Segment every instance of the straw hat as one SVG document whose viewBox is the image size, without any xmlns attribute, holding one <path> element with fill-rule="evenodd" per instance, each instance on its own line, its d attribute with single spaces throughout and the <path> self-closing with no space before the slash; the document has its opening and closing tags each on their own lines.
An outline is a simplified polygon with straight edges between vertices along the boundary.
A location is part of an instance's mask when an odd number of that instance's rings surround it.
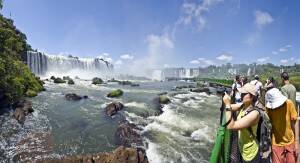
<svg viewBox="0 0 300 163">
<path fill-rule="evenodd" d="M 241 93 L 249 93 L 255 96 L 257 95 L 256 90 L 256 89 L 255 85 L 248 83 L 246 84 L 242 87 L 241 88 L 237 88 L 237 90 Z"/>
</svg>

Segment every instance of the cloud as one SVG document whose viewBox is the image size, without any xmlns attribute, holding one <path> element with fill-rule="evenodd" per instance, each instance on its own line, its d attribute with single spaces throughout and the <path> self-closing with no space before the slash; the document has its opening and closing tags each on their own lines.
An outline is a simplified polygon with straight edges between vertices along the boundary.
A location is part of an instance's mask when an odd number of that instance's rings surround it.
<svg viewBox="0 0 300 163">
<path fill-rule="evenodd" d="M 130 60 L 134 59 L 134 56 L 133 55 L 125 54 L 123 55 L 121 55 L 120 58 L 126 60 Z"/>
<path fill-rule="evenodd" d="M 224 0 L 204 0 L 199 3 L 184 2 L 182 5 L 182 14 L 179 18 L 175 24 L 175 27 L 180 24 L 186 25 L 195 24 L 198 30 L 200 31 L 204 29 L 207 23 L 207 19 L 205 15 L 209 12 L 211 7 L 223 1 Z"/>
<path fill-rule="evenodd" d="M 122 60 L 117 60 L 115 63 L 115 65 L 119 65 L 123 64 Z"/>
<path fill-rule="evenodd" d="M 110 54 L 106 53 L 102 53 L 102 56 L 108 57 Z"/>
<path fill-rule="evenodd" d="M 255 19 L 255 23 L 257 27 L 261 29 L 262 28 L 267 25 L 272 23 L 274 20 L 272 16 L 267 12 L 262 11 L 258 10 L 254 12 Z"/>
<path fill-rule="evenodd" d="M 257 30 L 248 36 L 248 37 L 245 41 L 245 43 L 249 45 L 249 46 L 253 46 L 258 43 L 261 37 L 261 30 L 266 26 L 270 24 L 274 21 L 273 17 L 267 12 L 262 11 L 258 10 L 255 10 L 253 14 L 255 18 L 254 23 L 258 29 L 259 30 Z"/>
<path fill-rule="evenodd" d="M 263 58 L 259 58 L 258 57 L 257 62 L 262 63 L 264 63 L 270 59 L 270 57 L 261 57 Z"/>
<path fill-rule="evenodd" d="M 282 52 L 286 52 L 288 50 L 285 48 L 279 48 L 279 50 L 277 51 Z"/>
<path fill-rule="evenodd" d="M 198 60 L 193 60 L 189 62 L 192 64 L 200 64 L 200 61 Z"/>
<path fill-rule="evenodd" d="M 111 55 L 108 53 L 102 53 L 101 55 L 97 56 L 97 58 L 104 59 L 104 60 L 109 62 L 112 63 L 113 61 L 113 59 L 109 57 Z"/>
<path fill-rule="evenodd" d="M 292 62 L 296 59 L 292 57 L 291 58 L 283 59 L 280 60 L 280 63 L 287 65 L 290 65 L 294 63 Z"/>
<path fill-rule="evenodd" d="M 169 37 L 168 33 L 164 33 L 160 35 L 154 34 L 148 34 L 145 40 L 147 45 L 147 52 L 144 56 L 144 57 L 133 60 L 130 64 L 127 64 L 123 63 L 118 72 L 132 74 L 139 76 L 152 76 L 150 75 L 156 70 L 163 68 L 166 64 L 167 61 L 170 60 L 172 52 L 174 45 L 173 40 Z M 131 58 L 133 57 L 127 56 L 122 58 Z"/>
<path fill-rule="evenodd" d="M 202 66 L 206 67 L 204 66 L 214 65 L 215 63 L 211 60 L 205 60 L 204 63 L 207 64 Z"/>
<path fill-rule="evenodd" d="M 215 58 L 221 61 L 227 61 L 228 62 L 232 60 L 233 58 L 231 55 L 227 54 L 223 54 Z"/>
<path fill-rule="evenodd" d="M 202 67 L 206 67 L 210 65 L 214 65 L 215 63 L 211 60 L 204 58 L 200 58 L 193 60 L 189 62 L 191 64 L 198 65 Z"/>
<path fill-rule="evenodd" d="M 293 46 L 289 44 L 287 45 L 286 45 L 282 47 L 281 47 L 277 50 L 276 51 L 272 51 L 272 54 L 277 55 L 277 54 L 289 51 Z"/>
<path fill-rule="evenodd" d="M 289 60 L 287 59 L 281 59 L 280 62 L 284 64 L 288 63 Z"/>
<path fill-rule="evenodd" d="M 164 64 L 164 68 L 169 68 L 171 66 L 168 64 Z"/>
<path fill-rule="evenodd" d="M 259 32 L 256 32 L 252 34 L 246 39 L 245 43 L 249 45 L 249 46 L 253 46 L 259 41 L 261 37 Z"/>
<path fill-rule="evenodd" d="M 148 47 L 152 52 L 163 47 L 171 49 L 175 46 L 174 45 L 172 41 L 168 36 L 169 35 L 163 35 L 161 36 L 157 35 L 151 34 L 147 36 L 147 39 Z"/>
</svg>

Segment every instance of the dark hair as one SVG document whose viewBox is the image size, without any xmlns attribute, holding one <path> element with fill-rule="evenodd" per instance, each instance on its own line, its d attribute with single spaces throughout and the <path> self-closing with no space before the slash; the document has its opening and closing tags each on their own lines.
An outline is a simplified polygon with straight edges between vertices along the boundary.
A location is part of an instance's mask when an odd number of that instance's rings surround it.
<svg viewBox="0 0 300 163">
<path fill-rule="evenodd" d="M 259 80 L 259 76 L 257 74 L 255 77 L 256 80 Z"/>
<path fill-rule="evenodd" d="M 275 84 L 274 81 L 275 81 L 273 77 L 271 75 L 268 79 L 271 83 Z"/>
<path fill-rule="evenodd" d="M 246 77 L 247 76 L 243 77 L 243 80 L 244 84 L 248 82 L 248 78 Z"/>
<path fill-rule="evenodd" d="M 240 80 L 240 75 L 236 75 L 235 78 L 236 80 Z"/>
<path fill-rule="evenodd" d="M 284 80 L 289 80 L 289 76 L 287 72 L 283 72 L 281 75 L 281 78 Z"/>
</svg>

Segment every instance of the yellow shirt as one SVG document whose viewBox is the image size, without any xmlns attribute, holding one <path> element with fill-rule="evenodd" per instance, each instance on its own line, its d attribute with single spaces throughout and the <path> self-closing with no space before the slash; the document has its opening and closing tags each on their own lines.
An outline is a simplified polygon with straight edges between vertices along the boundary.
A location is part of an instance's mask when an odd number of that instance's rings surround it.
<svg viewBox="0 0 300 163">
<path fill-rule="evenodd" d="M 284 146 L 292 144 L 294 141 L 294 134 L 291 125 L 291 121 L 295 121 L 297 118 L 297 113 L 294 105 L 292 101 L 288 99 L 281 107 L 275 109 L 271 109 L 267 108 L 267 112 L 269 116 L 272 126 L 272 145 L 280 146 Z"/>
<path fill-rule="evenodd" d="M 238 141 L 239 145 L 239 149 L 242 156 L 245 161 L 250 161 L 254 159 L 258 152 L 259 148 L 258 144 L 256 142 L 256 138 L 257 128 L 257 124 L 251 126 L 253 133 L 255 136 L 256 137 L 251 136 L 251 134 L 247 127 L 238 131 L 239 137 Z M 245 114 L 246 113 L 245 110 L 241 110 L 237 118 L 237 119 L 241 119 Z"/>
</svg>

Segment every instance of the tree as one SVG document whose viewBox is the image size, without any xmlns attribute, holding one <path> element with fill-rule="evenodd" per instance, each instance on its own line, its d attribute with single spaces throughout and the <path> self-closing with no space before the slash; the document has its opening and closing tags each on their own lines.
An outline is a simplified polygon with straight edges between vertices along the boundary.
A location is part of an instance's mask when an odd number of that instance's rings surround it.
<svg viewBox="0 0 300 163">
<path fill-rule="evenodd" d="M 3 7 L 3 0 L 0 0 L 0 11 Z"/>
</svg>

